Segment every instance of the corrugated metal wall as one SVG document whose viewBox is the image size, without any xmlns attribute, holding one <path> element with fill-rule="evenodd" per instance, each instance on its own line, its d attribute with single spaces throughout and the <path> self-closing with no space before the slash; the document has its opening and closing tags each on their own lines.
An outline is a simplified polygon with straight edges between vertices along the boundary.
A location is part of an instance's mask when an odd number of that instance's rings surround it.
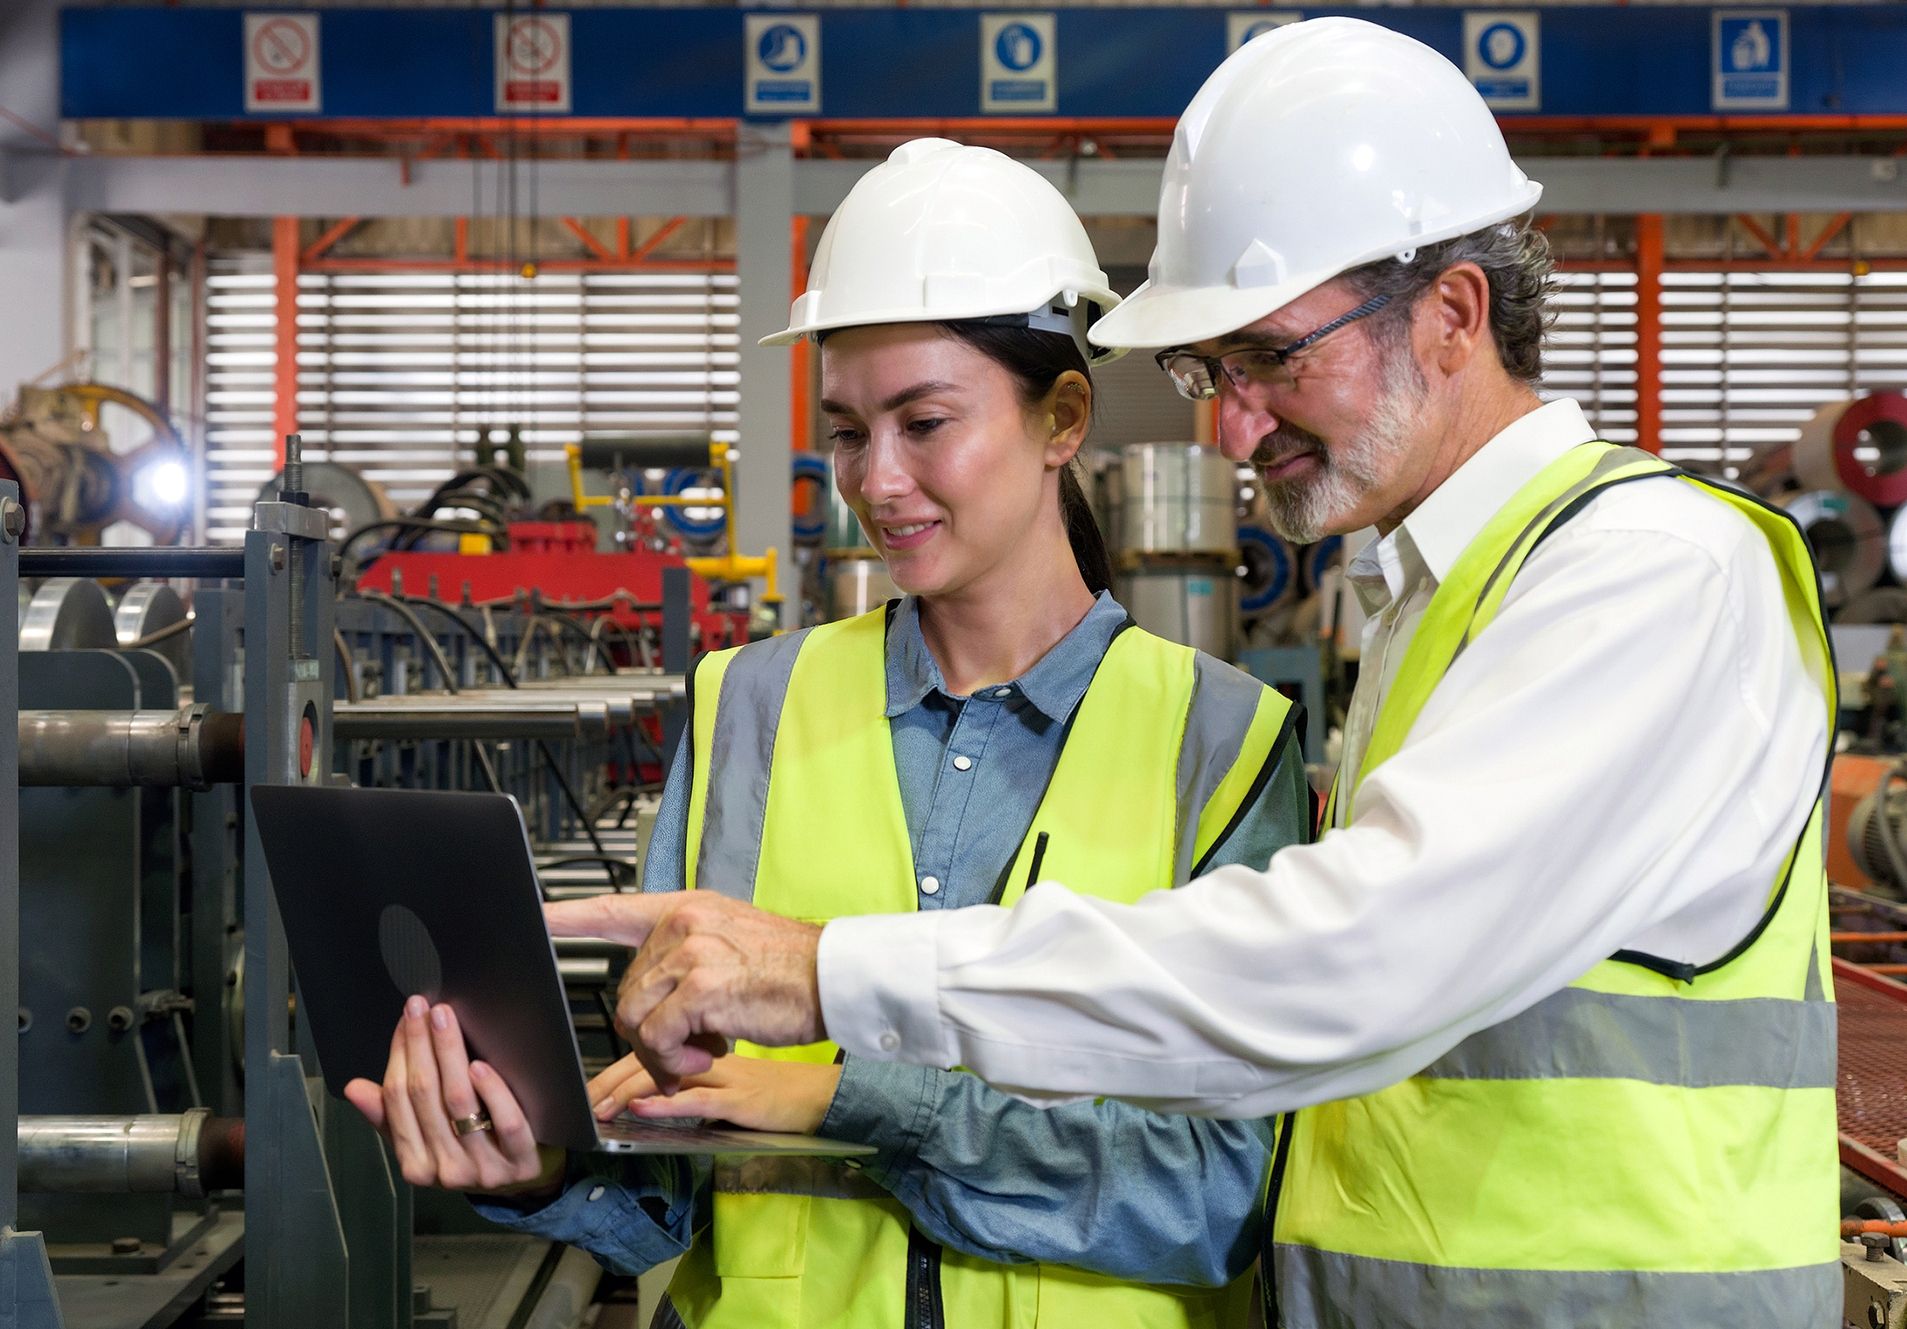
<svg viewBox="0 0 1907 1329">
<path fill-rule="evenodd" d="M 401 507 L 422 497 L 488 431 L 520 425 L 536 456 L 555 460 L 562 444 L 588 433 L 704 429 L 733 438 L 737 397 L 736 279 L 732 275 L 556 273 L 526 281 L 509 275 L 399 273 L 300 277 L 300 417 L 310 455 L 348 462 L 384 484 Z M 1734 472 L 1762 448 L 1788 443 L 1819 405 L 1869 390 L 1907 387 L 1907 273 L 1695 272 L 1668 273 L 1663 298 L 1664 453 L 1669 459 Z M 264 257 L 217 262 L 210 279 L 207 456 L 212 540 L 235 541 L 247 524 L 251 499 L 272 470 L 273 279 Z M 1543 391 L 1580 399 L 1603 438 L 1630 443 L 1635 429 L 1635 279 L 1628 273 L 1569 273 L 1563 277 Z M 1192 407 L 1172 393 L 1141 352 L 1100 369 L 1095 445 L 1191 438 Z"/>
<path fill-rule="evenodd" d="M 383 485 L 400 508 L 418 501 L 490 433 L 518 426 L 534 460 L 559 460 L 562 445 L 591 434 L 695 431 L 734 439 L 737 401 L 736 289 L 733 274 L 544 272 L 531 281 L 508 274 L 395 273 L 301 275 L 299 292 L 299 422 L 309 458 L 344 461 Z M 249 503 L 272 471 L 273 277 L 263 258 L 219 262 L 209 277 L 207 456 L 210 539 L 235 541 L 249 522 Z"/>
</svg>

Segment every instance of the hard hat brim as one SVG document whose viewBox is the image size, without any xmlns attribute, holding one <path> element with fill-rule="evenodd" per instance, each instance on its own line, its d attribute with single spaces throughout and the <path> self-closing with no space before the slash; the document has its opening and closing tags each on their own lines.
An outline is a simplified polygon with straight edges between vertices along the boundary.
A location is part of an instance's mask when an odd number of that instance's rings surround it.
<svg viewBox="0 0 1907 1329">
<path fill-rule="evenodd" d="M 1372 253 L 1356 255 L 1336 268 L 1304 273 L 1275 284 L 1243 288 L 1227 284 L 1172 287 L 1148 280 L 1090 327 L 1088 334 L 1094 343 L 1126 350 L 1167 348 L 1218 338 L 1253 324 L 1352 269 L 1399 253 L 1401 247 L 1392 245 Z M 1519 217 L 1535 208 L 1543 192 L 1540 183 L 1526 180 L 1512 201 L 1478 216 L 1463 218 L 1430 231 L 1415 240 L 1418 247 L 1447 241 Z"/>
</svg>

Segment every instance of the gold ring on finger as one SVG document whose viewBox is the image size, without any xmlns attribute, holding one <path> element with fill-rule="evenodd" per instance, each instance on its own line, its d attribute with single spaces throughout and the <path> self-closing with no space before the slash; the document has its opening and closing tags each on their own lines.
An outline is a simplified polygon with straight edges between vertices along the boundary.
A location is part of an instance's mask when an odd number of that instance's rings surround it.
<svg viewBox="0 0 1907 1329">
<path fill-rule="evenodd" d="M 494 1122 L 487 1112 L 481 1111 L 467 1116 L 454 1118 L 452 1122 L 453 1128 L 457 1136 L 462 1137 L 481 1132 L 494 1130 Z"/>
</svg>

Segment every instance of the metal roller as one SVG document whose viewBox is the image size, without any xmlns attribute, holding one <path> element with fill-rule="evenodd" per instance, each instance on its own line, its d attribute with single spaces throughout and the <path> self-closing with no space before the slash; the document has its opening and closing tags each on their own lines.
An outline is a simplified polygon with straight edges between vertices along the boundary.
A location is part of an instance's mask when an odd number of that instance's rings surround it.
<svg viewBox="0 0 1907 1329">
<path fill-rule="evenodd" d="M 27 577 L 243 579 L 245 572 L 245 551 L 242 546 L 220 547 L 177 547 L 114 546 L 108 547 L 51 547 L 22 549 L 19 556 L 20 576 Z"/>
<path fill-rule="evenodd" d="M 189 618 L 184 602 L 175 590 L 161 582 L 141 582 L 127 589 L 114 612 L 115 631 L 120 649 L 139 649 L 139 643 L 169 629 L 177 628 Z M 179 629 L 146 646 L 167 660 L 181 679 L 190 680 L 192 676 L 191 645 L 187 630 Z"/>
<path fill-rule="evenodd" d="M 1240 554 L 1239 611 L 1248 618 L 1265 614 L 1282 605 L 1295 596 L 1297 585 L 1294 554 L 1289 545 L 1270 531 L 1254 526 L 1242 526 L 1237 533 Z"/>
<path fill-rule="evenodd" d="M 76 1194 L 174 1194 L 197 1199 L 212 1191 L 239 1188 L 243 1182 L 244 1122 L 239 1119 L 213 1117 L 208 1109 L 198 1108 L 179 1115 L 106 1116 L 25 1116 L 18 1120 L 18 1189 L 25 1193 Z"/>
<path fill-rule="evenodd" d="M 242 782 L 244 774 L 244 728 L 242 715 L 216 711 L 203 703 L 176 711 L 28 710 L 18 713 L 19 783 L 23 786 L 210 789 L 213 785 Z"/>
<path fill-rule="evenodd" d="M 400 515 L 381 485 L 366 478 L 354 468 L 341 463 L 303 461 L 298 489 L 309 495 L 309 506 L 331 513 L 333 535 L 349 532 Z M 261 486 L 254 502 L 275 502 L 286 487 L 282 470 Z"/>
<path fill-rule="evenodd" d="M 1843 487 L 1837 469 L 1835 453 L 1835 427 L 1851 403 L 1847 400 L 1839 400 L 1821 407 L 1802 425 L 1799 437 L 1790 454 L 1791 471 L 1805 490 L 1835 490 Z M 1779 475 L 1770 478 L 1778 481 Z"/>
<path fill-rule="evenodd" d="M 1205 554 L 1229 557 L 1236 544 L 1237 468 L 1214 448 L 1194 444 L 1158 443 L 1130 445 L 1123 450 L 1121 468 L 1120 552 L 1128 554 Z"/>
<path fill-rule="evenodd" d="M 885 561 L 870 554 L 868 557 L 835 557 L 830 563 L 828 575 L 829 620 L 838 620 L 860 615 L 882 605 L 890 599 L 901 597 L 902 593 L 889 574 Z"/>
<path fill-rule="evenodd" d="M 1801 527 L 1821 572 L 1823 590 L 1829 606 L 1838 606 L 1876 585 L 1888 556 L 1887 541 L 1880 517 L 1873 505 L 1856 495 L 1840 491 L 1810 490 L 1784 498 L 1780 503 Z"/>
<path fill-rule="evenodd" d="M 403 697 L 334 704 L 332 733 L 340 741 L 372 740 L 483 740 L 597 738 L 607 735 L 611 728 L 610 707 L 603 701 L 540 701 L 490 704 L 460 696 L 439 701 Z"/>
<path fill-rule="evenodd" d="M 1887 522 L 1887 563 L 1894 580 L 1907 587 L 1907 506 L 1892 513 Z"/>
<path fill-rule="evenodd" d="M 28 651 L 87 649 L 115 649 L 118 645 L 112 607 L 106 594 L 96 581 L 63 575 L 44 582 L 34 594 L 20 622 L 19 648 Z"/>
<path fill-rule="evenodd" d="M 663 469 L 708 469 L 711 464 L 711 440 L 705 435 L 670 435 L 599 437 L 585 440 L 579 445 L 582 466 L 594 470 L 617 471 Z"/>
</svg>

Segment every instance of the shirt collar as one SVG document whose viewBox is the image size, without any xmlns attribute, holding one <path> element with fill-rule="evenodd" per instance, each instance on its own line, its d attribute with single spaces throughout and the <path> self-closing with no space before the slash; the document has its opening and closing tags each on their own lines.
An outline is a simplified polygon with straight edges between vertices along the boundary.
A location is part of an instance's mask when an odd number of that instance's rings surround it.
<svg viewBox="0 0 1907 1329">
<path fill-rule="evenodd" d="M 1400 595 L 1414 573 L 1420 571 L 1439 583 L 1490 519 L 1532 478 L 1573 447 L 1596 437 L 1576 400 L 1565 398 L 1548 403 L 1511 423 L 1441 483 L 1395 531 L 1363 548 L 1348 569 L 1369 609 L 1367 592 L 1388 591 L 1390 599 Z"/>
<path fill-rule="evenodd" d="M 1018 679 L 999 685 L 1021 693 L 1039 712 L 1060 723 L 1068 719 L 1086 692 L 1109 645 L 1129 615 L 1110 593 L 1102 591 L 1081 621 Z M 887 718 L 893 719 L 918 706 L 932 691 L 953 698 L 921 632 L 917 597 L 903 598 L 889 625 L 886 653 Z"/>
</svg>

